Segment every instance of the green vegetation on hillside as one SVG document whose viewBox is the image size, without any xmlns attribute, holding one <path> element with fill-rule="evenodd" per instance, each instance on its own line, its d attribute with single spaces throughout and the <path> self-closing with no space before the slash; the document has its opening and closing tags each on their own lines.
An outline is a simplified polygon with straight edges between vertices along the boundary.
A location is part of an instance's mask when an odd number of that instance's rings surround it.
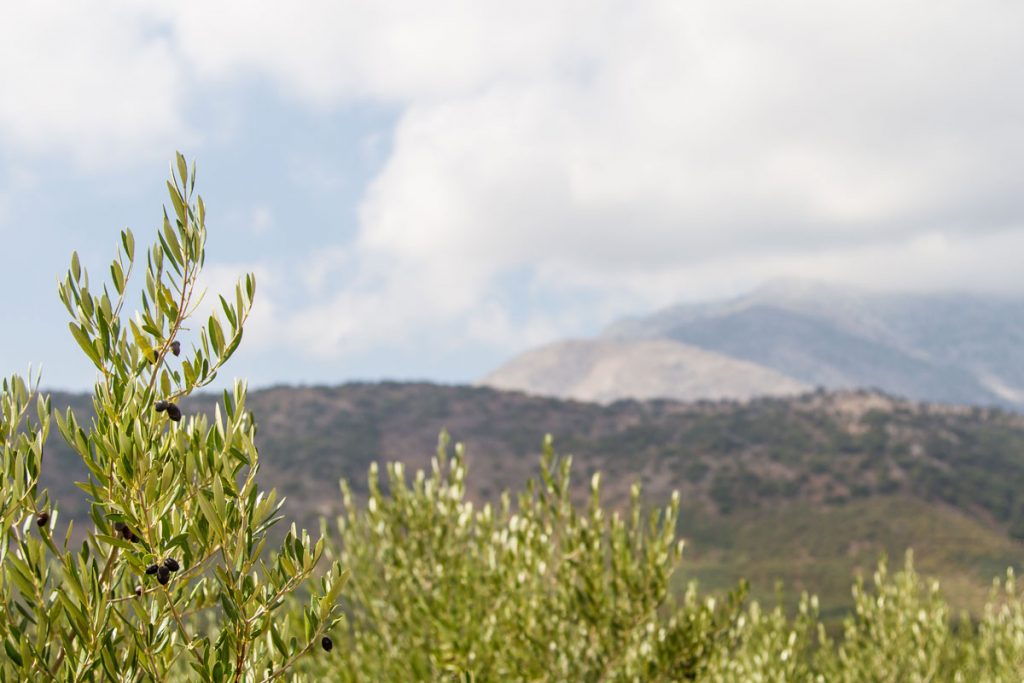
<svg viewBox="0 0 1024 683">
<path fill-rule="evenodd" d="M 847 682 L 900 681 L 931 682 L 1019 681 L 1024 674 L 1024 601 L 1011 572 L 992 586 L 975 619 L 958 618 L 938 582 L 918 573 L 909 554 L 901 571 L 891 574 L 884 562 L 867 578 L 853 584 L 854 610 L 830 630 L 820 614 L 818 598 L 804 594 L 792 609 L 765 606 L 765 601 L 742 602 L 743 584 L 724 601 L 708 595 L 689 582 L 676 600 L 667 587 L 691 566 L 686 551 L 680 556 L 673 531 L 678 502 L 642 515 L 640 488 L 632 489 L 629 510 L 621 516 L 603 509 L 597 479 L 592 480 L 590 500 L 582 506 L 572 504 L 569 461 L 546 448 L 538 475 L 514 500 L 507 496 L 499 506 L 476 507 L 464 497 L 469 476 L 461 453 L 447 462 L 443 443 L 429 471 L 408 476 L 401 464 L 389 464 L 384 482 L 372 468 L 366 504 L 358 504 L 346 487 L 346 512 L 339 520 L 338 541 L 329 548 L 354 574 L 342 597 L 351 620 L 339 638 L 343 661 L 313 659 L 306 666 L 322 680 L 497 681 L 568 681 Z"/>
<path fill-rule="evenodd" d="M 554 434 L 561 449 L 573 454 L 583 478 L 603 471 L 607 504 L 620 509 L 627 505 L 630 485 L 639 480 L 652 500 L 664 500 L 678 489 L 685 512 L 680 527 L 699 566 L 693 568 L 709 587 L 727 587 L 738 575 L 748 576 L 757 595 L 768 595 L 781 580 L 791 603 L 802 587 L 821 593 L 823 613 L 831 615 L 853 606 L 847 584 L 850 576 L 868 570 L 883 550 L 895 558 L 912 546 L 926 570 L 945 581 L 954 605 L 977 611 L 991 576 L 1010 566 L 1024 568 L 1024 546 L 1016 538 L 1024 497 L 1024 417 L 1004 411 L 914 404 L 867 392 L 817 393 L 791 399 L 766 399 L 743 403 L 624 402 L 608 406 L 540 398 L 482 388 L 384 383 L 302 388 L 279 387 L 249 393 L 248 406 L 261 418 L 257 446 L 275 457 L 264 463 L 260 480 L 287 495 L 284 512 L 307 526 L 315 526 L 320 516 L 336 514 L 340 507 L 334 482 L 342 478 L 352 481 L 357 497 L 366 495 L 364 472 L 371 462 L 402 461 L 408 468 L 427 468 L 433 452 L 425 447 L 443 427 L 467 447 L 467 458 L 475 474 L 466 491 L 472 501 L 497 503 L 501 490 L 521 488 L 532 472 L 545 434 Z M 68 483 L 78 459 L 53 438 L 48 449 L 63 474 L 45 480 L 78 518 L 81 496 Z M 777 554 L 760 538 L 774 537 L 773 529 L 805 529 L 813 522 L 807 538 L 788 533 Z M 53 401 L 87 416 L 92 408 L 81 397 L 55 393 Z M 197 394 L 184 403 L 188 411 L 212 414 L 214 398 Z M 801 564 L 776 563 L 772 574 L 758 568 L 778 556 L 810 558 Z M 815 538 L 835 539 L 842 552 L 813 550 Z M 587 500 L 583 486 L 573 489 L 578 503 Z M 921 526 L 934 519 L 952 519 L 949 524 Z M 878 518 L 882 531 L 861 521 Z M 977 545 L 995 549 L 987 555 L 976 551 Z M 970 534 L 957 532 L 965 523 L 973 526 Z M 719 569 L 730 581 L 715 581 Z"/>
<path fill-rule="evenodd" d="M 338 640 L 349 661 L 337 669 L 321 662 L 323 679 L 350 681 L 572 681 L 691 680 L 704 674 L 710 654 L 723 646 L 737 612 L 741 593 L 722 606 L 700 602 L 694 593 L 677 603 L 670 592 L 670 582 L 682 550 L 675 533 L 679 502 L 675 497 L 664 507 L 643 514 L 639 487 L 633 488 L 629 508 L 622 515 L 602 509 L 599 476 L 591 480 L 589 502 L 579 510 L 570 497 L 570 458 L 557 458 L 548 442 L 536 477 L 514 500 L 506 495 L 498 505 L 475 506 L 465 499 L 466 468 L 459 448 L 451 461 L 443 440 L 427 476 L 421 471 L 409 481 L 401 464 L 389 465 L 386 479 L 379 482 L 377 468 L 371 469 L 367 503 L 360 507 L 345 486 L 346 514 L 339 518 L 340 545 L 330 549 L 353 574 L 344 594 L 351 627 Z"/>
<path fill-rule="evenodd" d="M 681 585 L 696 579 L 702 589 L 714 592 L 732 589 L 741 578 L 749 582 L 752 596 L 766 603 L 774 602 L 780 581 L 786 606 L 794 610 L 803 591 L 819 596 L 822 619 L 835 626 L 853 605 L 849 585 L 852 576 L 870 576 L 880 556 L 901 559 L 907 549 L 914 549 L 917 568 L 940 581 L 944 595 L 954 610 L 980 615 L 988 596 L 991 579 L 1011 567 L 1024 566 L 1024 550 L 1020 543 L 956 509 L 902 496 L 857 499 L 841 504 L 819 506 L 801 500 L 758 511 L 745 511 L 726 516 L 709 516 L 699 511 L 682 513 L 679 530 L 687 542 L 686 560 L 678 573 Z"/>
</svg>

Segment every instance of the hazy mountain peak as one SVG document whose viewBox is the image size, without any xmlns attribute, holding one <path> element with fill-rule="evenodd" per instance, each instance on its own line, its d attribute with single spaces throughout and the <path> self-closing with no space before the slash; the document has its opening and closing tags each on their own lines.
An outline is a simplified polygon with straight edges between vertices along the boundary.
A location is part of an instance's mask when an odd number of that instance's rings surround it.
<svg viewBox="0 0 1024 683">
<path fill-rule="evenodd" d="M 717 301 L 676 305 L 645 316 L 624 319 L 608 327 L 597 339 L 607 342 L 670 340 L 697 349 L 768 370 L 799 385 L 839 388 L 876 387 L 898 396 L 927 401 L 1024 407 L 1024 299 L 971 293 L 890 293 L 800 278 L 776 279 L 745 295 Z M 718 363 L 723 387 L 736 382 L 732 372 L 749 373 L 751 368 Z M 557 372 L 548 378 L 549 386 L 534 385 L 533 392 L 558 396 L 568 389 L 553 386 Z M 604 347 L 602 364 L 611 363 L 609 353 L 625 352 L 626 347 Z M 617 390 L 620 395 L 638 397 L 626 381 Z M 662 372 L 654 360 L 648 360 L 645 371 Z M 524 376 L 518 388 L 529 390 Z M 605 388 L 610 396 L 617 391 Z M 686 396 L 697 397 L 691 390 Z"/>
<path fill-rule="evenodd" d="M 809 387 L 778 372 L 752 363 L 666 339 L 642 340 L 572 340 L 551 344 L 518 356 L 481 380 L 481 384 L 501 389 L 587 401 L 608 403 L 625 398 L 644 399 L 664 398 L 680 400 L 709 399 L 744 399 L 767 395 L 791 395 L 806 391 Z"/>
</svg>

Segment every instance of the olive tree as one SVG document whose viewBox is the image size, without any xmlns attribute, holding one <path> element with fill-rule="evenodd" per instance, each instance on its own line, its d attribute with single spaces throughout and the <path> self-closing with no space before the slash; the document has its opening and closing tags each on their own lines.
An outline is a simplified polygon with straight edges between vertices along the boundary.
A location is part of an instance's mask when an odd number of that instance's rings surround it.
<svg viewBox="0 0 1024 683">
<path fill-rule="evenodd" d="M 343 657 L 311 663 L 327 681 L 689 681 L 701 677 L 713 652 L 724 644 L 738 610 L 741 592 L 724 601 L 699 599 L 695 590 L 675 600 L 670 587 L 684 547 L 676 536 L 679 496 L 653 509 L 642 501 L 640 487 L 634 485 L 628 511 L 605 510 L 600 501 L 600 475 L 592 477 L 589 504 L 579 509 L 570 498 L 570 458 L 556 456 L 549 438 L 545 445 L 539 473 L 515 499 L 506 493 L 499 505 L 476 505 L 465 497 L 466 463 L 459 447 L 452 458 L 443 437 L 430 471 L 408 476 L 401 463 L 390 464 L 383 482 L 377 467 L 370 468 L 368 498 L 360 505 L 347 485 L 342 487 L 346 513 L 338 521 L 338 540 L 327 547 L 354 573 L 342 596 L 351 620 L 339 635 Z"/>
<path fill-rule="evenodd" d="M 205 259 L 206 207 L 195 191 L 196 169 L 178 153 L 167 184 L 171 211 L 165 207 L 155 243 L 137 260 L 134 233 L 123 230 L 107 284 L 96 285 L 73 253 L 69 271 L 58 287 L 76 345 L 97 370 L 91 417 L 55 414 L 56 428 L 89 470 L 88 480 L 77 484 L 88 500 L 91 527 L 77 547 L 71 524 L 61 527 L 58 504 L 39 485 L 46 436 L 51 428 L 51 405 L 36 389 L 38 381 L 12 377 L 2 385 L 0 521 L 0 632 L 6 656 L 0 662 L 0 681 L 162 681 L 166 680 L 269 681 L 292 675 L 298 659 L 316 649 L 330 649 L 329 631 L 341 617 L 337 599 L 346 577 L 337 563 L 319 567 L 325 544 L 292 527 L 275 553 L 266 549 L 269 528 L 281 519 L 282 500 L 258 487 L 259 455 L 254 444 L 255 424 L 246 407 L 246 386 L 240 382 L 224 392 L 213 417 L 188 414 L 188 396 L 213 381 L 238 347 L 253 303 L 256 282 L 251 274 L 239 280 L 233 292 L 219 296 L 206 320 L 195 320 L 204 295 L 198 286 Z M 281 608 L 298 603 L 298 613 L 282 619 Z"/>
</svg>

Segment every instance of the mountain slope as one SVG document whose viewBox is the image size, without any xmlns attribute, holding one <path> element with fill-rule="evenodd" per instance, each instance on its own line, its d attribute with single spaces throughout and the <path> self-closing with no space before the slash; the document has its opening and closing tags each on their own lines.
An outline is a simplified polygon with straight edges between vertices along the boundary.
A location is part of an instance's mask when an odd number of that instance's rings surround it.
<svg viewBox="0 0 1024 683">
<path fill-rule="evenodd" d="M 867 292 L 809 282 L 779 282 L 730 301 L 672 307 L 645 317 L 624 320 L 611 326 L 602 337 L 610 339 L 671 339 L 769 367 L 802 382 L 831 389 L 859 387 L 872 387 L 917 400 L 1024 408 L 1024 300 L 972 294 L 899 294 Z"/>
<path fill-rule="evenodd" d="M 339 512 L 338 478 L 349 478 L 357 492 L 364 491 L 368 463 L 401 460 L 411 469 L 429 467 L 438 431 L 445 428 L 468 448 L 468 494 L 477 501 L 496 501 L 503 489 L 518 489 L 534 472 L 543 435 L 554 434 L 559 452 L 573 454 L 577 498 L 583 502 L 592 473 L 604 472 L 604 497 L 613 508 L 625 505 L 633 481 L 644 483 L 644 500 L 657 507 L 679 489 L 685 511 L 679 530 L 690 540 L 683 577 L 697 577 L 716 587 L 742 573 L 753 578 L 758 595 L 770 595 L 774 579 L 822 593 L 827 610 L 847 606 L 850 573 L 869 568 L 880 551 L 897 557 L 912 543 L 925 569 L 956 590 L 955 605 L 974 608 L 995 573 L 1024 564 L 1024 416 L 988 409 L 921 405 L 867 392 L 813 393 L 796 397 L 713 403 L 621 402 L 607 406 L 535 397 L 483 388 L 388 383 L 305 388 L 279 387 L 250 393 L 248 405 L 257 420 L 263 485 L 277 487 L 287 497 L 286 516 L 315 529 L 320 516 Z M 43 479 L 61 510 L 61 524 L 70 516 L 85 522 L 83 495 L 72 483 L 85 479 L 84 469 L 55 433 L 50 433 Z M 91 405 L 83 395 L 54 394 L 55 409 L 70 404 L 85 424 Z M 214 397 L 198 395 L 181 403 L 185 416 L 212 412 Z"/>
<path fill-rule="evenodd" d="M 733 313 L 697 320 L 670 327 L 666 337 L 775 369 L 809 385 L 831 388 L 875 387 L 898 395 L 946 403 L 995 404 L 1001 399 L 984 386 L 967 370 L 876 341 L 868 337 L 850 333 L 822 319 L 767 305 L 755 305 Z"/>
<path fill-rule="evenodd" d="M 499 389 L 521 391 L 554 397 L 608 403 L 626 396 L 640 400 L 658 398 L 681 400 L 706 399 L 745 399 L 757 396 L 793 395 L 808 390 L 809 386 L 768 368 L 670 340 L 600 340 L 574 340 L 556 343 L 522 354 L 481 380 L 480 384 Z"/>
</svg>

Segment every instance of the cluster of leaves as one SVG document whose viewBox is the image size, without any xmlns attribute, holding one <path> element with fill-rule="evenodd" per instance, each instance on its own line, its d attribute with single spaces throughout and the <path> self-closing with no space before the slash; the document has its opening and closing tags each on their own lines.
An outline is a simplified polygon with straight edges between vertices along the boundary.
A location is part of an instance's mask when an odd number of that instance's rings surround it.
<svg viewBox="0 0 1024 683">
<path fill-rule="evenodd" d="M 667 507 L 644 514 L 639 486 L 633 488 L 629 511 L 623 516 L 600 507 L 600 475 L 592 477 L 590 504 L 580 511 L 570 499 L 570 458 L 556 458 L 549 439 L 545 445 L 538 479 L 530 482 L 514 504 L 507 493 L 498 506 L 477 508 L 465 498 L 465 463 L 459 446 L 451 459 L 443 437 L 429 476 L 421 470 L 408 482 L 402 464 L 390 464 L 383 484 L 376 467 L 371 467 L 365 509 L 355 504 L 351 490 L 342 484 L 347 513 L 338 519 L 340 545 L 329 548 L 353 574 L 343 596 L 351 626 L 341 637 L 346 658 L 320 672 L 332 680 L 483 681 L 673 681 L 699 678 L 712 652 L 718 650 L 738 613 L 743 591 L 738 591 L 724 604 L 699 600 L 695 591 L 674 602 L 669 583 L 683 549 L 675 534 L 679 501 L 675 496 Z"/>
<path fill-rule="evenodd" d="M 466 464 L 459 446 L 451 458 L 444 437 L 428 472 L 417 471 L 410 481 L 401 463 L 389 464 L 384 478 L 371 466 L 366 503 L 358 506 L 348 485 L 342 484 L 347 513 L 338 519 L 338 535 L 325 550 L 354 572 L 341 597 L 350 620 L 339 636 L 342 654 L 338 658 L 309 660 L 305 669 L 324 680 L 497 681 L 661 681 L 855 683 L 865 681 L 1024 681 L 1024 602 L 1011 569 L 1003 581 L 995 580 L 987 606 L 974 620 L 965 615 L 956 620 L 937 583 L 916 572 L 910 552 L 903 569 L 892 575 L 883 559 L 871 581 L 857 580 L 852 589 L 855 609 L 844 619 L 840 634 L 830 634 L 820 616 L 818 598 L 804 594 L 794 614 L 753 601 L 744 604 L 744 584 L 722 601 L 700 595 L 693 582 L 677 600 L 670 591 L 671 575 L 680 568 L 682 546 L 674 535 L 679 499 L 646 514 L 639 487 L 633 487 L 630 510 L 622 517 L 600 506 L 600 475 L 591 478 L 591 502 L 582 510 L 570 501 L 570 458 L 558 458 L 546 441 L 539 474 L 514 500 L 506 493 L 499 506 L 478 508 L 465 499 Z"/>
<path fill-rule="evenodd" d="M 789 681 L 855 683 L 870 681 L 947 681 L 951 683 L 999 683 L 1024 680 L 1024 598 L 1017 588 L 1013 571 L 1008 571 L 1005 581 L 995 580 L 989 602 L 980 618 L 975 623 L 965 616 L 954 626 L 950 608 L 941 595 L 937 582 L 922 577 L 914 568 L 910 551 L 903 570 L 891 575 L 884 560 L 880 563 L 870 586 L 860 579 L 853 587 L 856 610 L 844 620 L 842 637 L 834 643 L 817 617 L 817 599 L 804 595 L 797 615 L 790 620 L 779 607 L 766 613 L 755 601 L 736 622 L 730 636 L 730 645 L 715 652 L 707 669 L 707 681 Z"/>
<path fill-rule="evenodd" d="M 722 601 L 700 596 L 693 582 L 677 601 L 671 594 L 668 580 L 680 566 L 682 545 L 673 536 L 679 501 L 645 515 L 639 488 L 634 486 L 629 511 L 623 518 L 600 507 L 600 476 L 592 478 L 590 505 L 582 512 L 568 500 L 570 459 L 556 457 L 547 441 L 538 479 L 530 482 L 514 504 L 507 494 L 498 508 L 477 508 L 465 499 L 466 462 L 458 446 L 452 459 L 443 439 L 429 473 L 418 471 L 410 483 L 401 464 L 389 464 L 383 483 L 376 467 L 371 467 L 366 505 L 356 505 L 349 487 L 342 485 L 347 513 L 338 519 L 339 541 L 329 542 L 327 551 L 354 571 L 342 597 L 351 621 L 340 636 L 343 657 L 309 662 L 310 670 L 325 680 L 580 681 L 838 682 L 895 681 L 1001 682 L 1024 680 L 1024 601 L 1012 571 L 994 583 L 987 606 L 977 618 L 955 618 L 937 583 L 918 574 L 909 551 L 904 569 L 892 575 L 883 559 L 870 582 L 858 579 L 852 589 L 855 608 L 843 621 L 841 634 L 833 638 L 820 618 L 817 597 L 804 595 L 792 616 L 780 606 L 768 610 L 755 600 L 743 605 L 744 584 Z"/>
<path fill-rule="evenodd" d="M 178 404 L 196 389 L 208 385 L 239 345 L 256 286 L 251 274 L 237 284 L 231 300 L 221 297 L 219 307 L 195 333 L 187 327 L 203 296 L 196 291 L 205 256 L 205 205 L 194 193 L 195 171 L 179 153 L 167 184 L 173 213 L 165 212 L 158 242 L 147 252 L 139 312 L 132 318 L 121 315 L 136 262 L 134 235 L 122 231 L 119 253 L 110 266 L 111 285 L 94 290 L 75 253 L 59 294 L 71 317 L 71 334 L 98 371 L 91 422 L 84 424 L 70 411 L 56 420 L 61 435 L 88 468 L 88 480 L 76 484 L 87 494 L 92 528 L 80 548 L 70 547 L 71 525 L 57 538 L 59 511 L 39 484 L 44 442 L 50 426 L 50 404 L 17 376 L 3 383 L 1 432 L 4 481 L 0 498 L 0 633 L 7 656 L 0 663 L 0 680 L 121 681 L 184 679 L 211 681 L 267 681 L 280 678 L 341 619 L 337 600 L 345 578 L 338 565 L 318 571 L 325 545 L 292 528 L 278 553 L 264 553 L 268 529 L 281 518 L 276 493 L 259 491 L 255 425 L 246 407 L 246 386 L 236 382 L 212 416 L 185 416 Z M 308 599 L 296 618 L 279 618 L 285 598 L 301 589 Z M 34 423 L 25 417 L 33 401 L 37 409 Z M 192 350 L 182 349 L 182 337 L 193 339 Z"/>
</svg>

